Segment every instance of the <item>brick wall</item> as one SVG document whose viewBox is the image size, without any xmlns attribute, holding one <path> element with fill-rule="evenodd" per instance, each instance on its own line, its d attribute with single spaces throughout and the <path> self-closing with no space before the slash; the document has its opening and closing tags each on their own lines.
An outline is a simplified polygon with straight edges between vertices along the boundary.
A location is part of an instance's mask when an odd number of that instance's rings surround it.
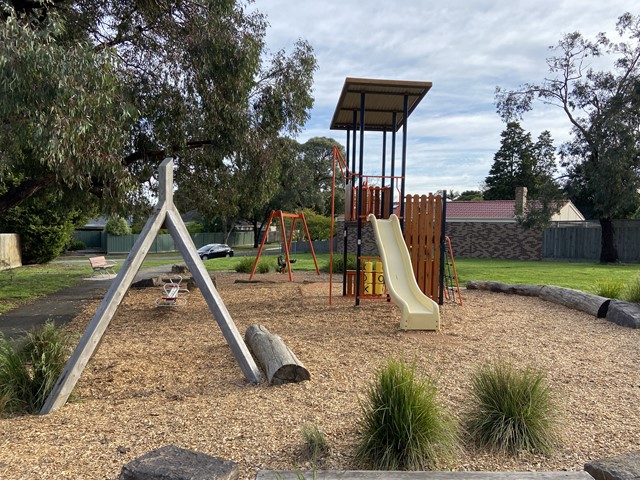
<svg viewBox="0 0 640 480">
<path fill-rule="evenodd" d="M 455 258 L 487 258 L 529 260 L 538 260 L 542 259 L 543 232 L 539 230 L 526 230 L 514 223 L 457 222 L 447 222 L 446 227 L 446 235 L 450 238 Z"/>
<path fill-rule="evenodd" d="M 362 255 L 367 256 L 379 256 L 378 250 L 372 226 L 369 222 L 363 222 L 362 226 L 361 249 Z M 357 222 L 346 222 L 347 228 L 347 236 L 348 240 L 347 253 L 356 254 L 357 248 Z M 343 229 L 343 222 L 336 222 L 336 252 L 342 253 L 344 244 Z"/>
<path fill-rule="evenodd" d="M 543 232 L 539 230 L 526 230 L 513 223 L 457 222 L 451 222 L 446 224 L 446 234 L 451 239 L 453 251 L 455 258 L 490 258 L 524 260 L 538 260 L 542 259 L 543 239 Z M 362 232 L 362 255 L 368 255 L 375 256 L 379 255 L 372 228 L 368 222 L 364 222 Z M 356 250 L 357 222 L 347 222 L 348 234 L 348 252 L 355 254 Z M 336 225 L 336 252 L 342 252 L 343 245 L 342 226 L 341 222 Z"/>
</svg>

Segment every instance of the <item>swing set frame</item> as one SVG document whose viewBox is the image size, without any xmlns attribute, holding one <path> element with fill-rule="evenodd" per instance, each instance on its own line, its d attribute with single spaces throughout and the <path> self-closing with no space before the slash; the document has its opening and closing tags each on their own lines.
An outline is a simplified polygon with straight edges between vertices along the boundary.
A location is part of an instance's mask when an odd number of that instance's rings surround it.
<svg viewBox="0 0 640 480">
<path fill-rule="evenodd" d="M 272 210 L 268 221 L 265 227 L 265 231 L 261 242 L 258 251 L 250 276 L 249 280 L 252 280 L 268 236 L 268 232 L 272 222 L 275 219 L 279 219 L 281 229 L 282 241 L 284 245 L 286 268 L 289 278 L 289 282 L 293 280 L 291 266 L 291 246 L 295 229 L 296 220 L 301 220 L 303 225 L 306 238 L 309 244 L 310 249 L 314 262 L 317 275 L 320 275 L 319 268 L 305 217 L 303 213 L 285 213 L 280 210 L 276 211 Z M 291 229 L 287 238 L 284 221 L 285 218 L 292 218 Z"/>
</svg>

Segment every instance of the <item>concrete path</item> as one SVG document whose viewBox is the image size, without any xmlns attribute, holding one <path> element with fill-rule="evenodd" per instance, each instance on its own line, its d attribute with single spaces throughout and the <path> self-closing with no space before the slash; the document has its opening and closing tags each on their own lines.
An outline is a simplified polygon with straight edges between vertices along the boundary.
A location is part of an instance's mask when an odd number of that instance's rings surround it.
<svg viewBox="0 0 640 480">
<path fill-rule="evenodd" d="M 64 289 L 45 297 L 38 298 L 33 302 L 0 315 L 0 333 L 7 338 L 17 338 L 34 327 L 44 324 L 48 320 L 53 321 L 57 326 L 70 321 L 81 311 L 85 303 L 89 301 L 103 299 L 115 276 L 111 275 L 96 275 L 86 279 L 78 285 Z M 136 276 L 134 281 L 149 278 L 170 272 L 171 265 L 145 269 L 141 269 Z"/>
</svg>

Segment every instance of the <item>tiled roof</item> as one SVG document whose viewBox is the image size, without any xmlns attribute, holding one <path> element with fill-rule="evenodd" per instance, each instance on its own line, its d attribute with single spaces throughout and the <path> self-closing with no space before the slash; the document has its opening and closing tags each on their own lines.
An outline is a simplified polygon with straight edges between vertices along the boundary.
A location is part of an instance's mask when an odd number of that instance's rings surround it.
<svg viewBox="0 0 640 480">
<path fill-rule="evenodd" d="M 493 200 L 491 201 L 450 201 L 446 203 L 446 215 L 448 219 L 461 218 L 495 219 L 510 220 L 514 219 L 515 213 L 515 200 Z"/>
</svg>

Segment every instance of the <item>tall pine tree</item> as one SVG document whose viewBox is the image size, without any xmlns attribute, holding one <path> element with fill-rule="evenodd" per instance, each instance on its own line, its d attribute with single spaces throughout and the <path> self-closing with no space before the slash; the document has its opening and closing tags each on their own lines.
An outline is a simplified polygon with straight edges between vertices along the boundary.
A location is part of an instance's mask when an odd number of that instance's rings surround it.
<svg viewBox="0 0 640 480">
<path fill-rule="evenodd" d="M 517 121 L 507 122 L 506 128 L 501 135 L 502 139 L 500 148 L 494 156 L 494 162 L 488 175 L 485 180 L 487 188 L 482 196 L 486 200 L 506 200 L 515 198 L 515 188 L 519 186 L 527 187 L 530 196 L 536 196 L 543 185 L 551 181 L 556 168 L 555 163 L 555 150 L 551 136 L 548 131 L 543 131 L 534 144 L 530 133 L 526 132 Z"/>
</svg>

